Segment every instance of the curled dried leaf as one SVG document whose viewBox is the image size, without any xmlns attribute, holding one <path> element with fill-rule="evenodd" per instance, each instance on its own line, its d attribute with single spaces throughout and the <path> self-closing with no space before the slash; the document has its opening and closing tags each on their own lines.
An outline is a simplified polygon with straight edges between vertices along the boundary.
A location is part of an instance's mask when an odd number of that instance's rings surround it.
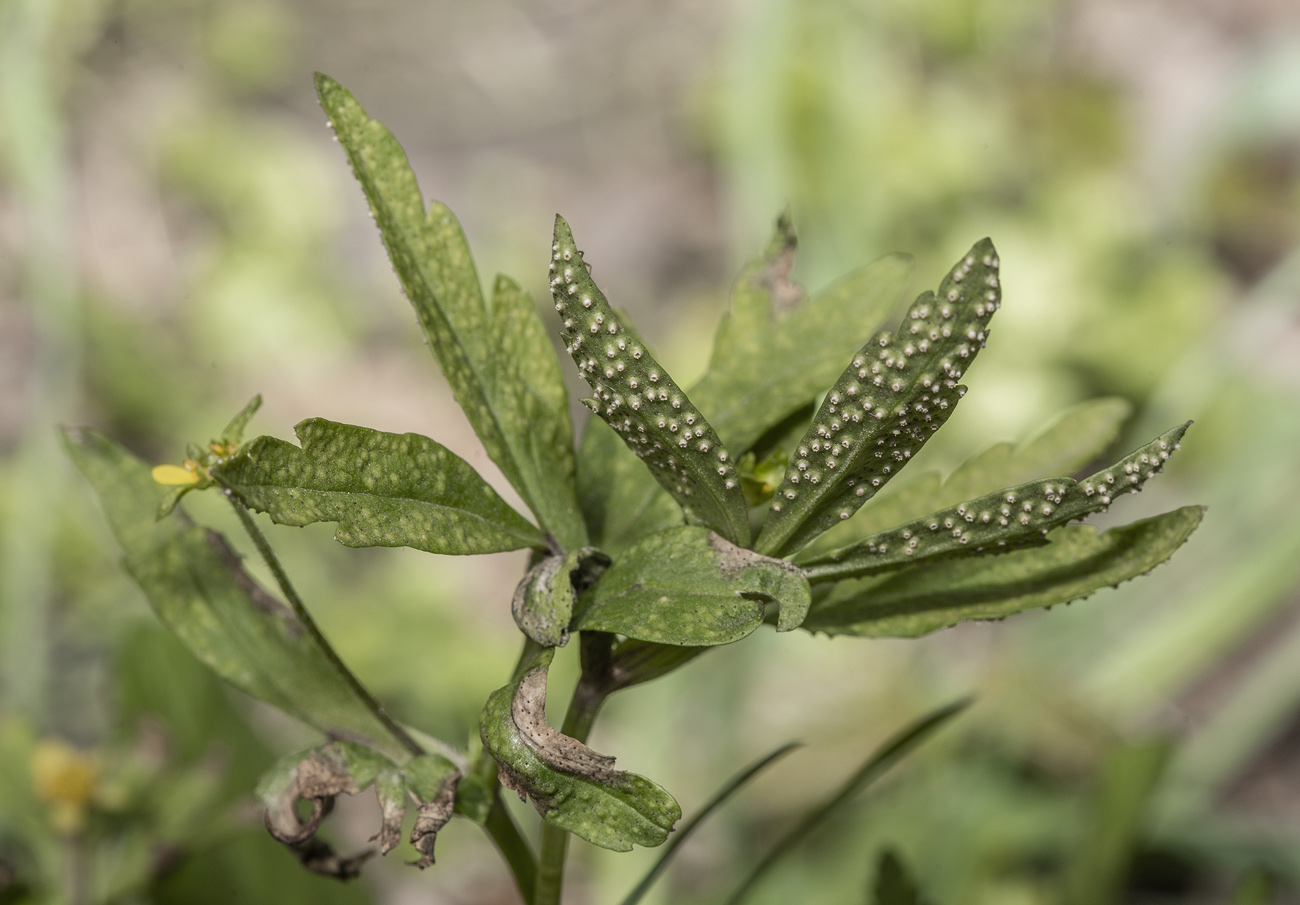
<svg viewBox="0 0 1300 905">
<path fill-rule="evenodd" d="M 410 836 L 410 842 L 421 854 L 420 859 L 412 863 L 423 870 L 435 863 L 434 850 L 437 834 L 450 819 L 454 810 L 456 786 L 459 779 L 459 773 L 445 779 L 434 800 L 419 803 L 416 820 Z"/>
<path fill-rule="evenodd" d="M 519 684 L 512 699 L 511 718 L 524 741 L 545 764 L 563 772 L 584 776 L 601 781 L 615 781 L 624 774 L 613 769 L 614 757 L 599 754 L 581 742 L 564 734 L 546 724 L 545 707 L 547 684 L 547 666 L 541 665 L 529 670 Z"/>
</svg>

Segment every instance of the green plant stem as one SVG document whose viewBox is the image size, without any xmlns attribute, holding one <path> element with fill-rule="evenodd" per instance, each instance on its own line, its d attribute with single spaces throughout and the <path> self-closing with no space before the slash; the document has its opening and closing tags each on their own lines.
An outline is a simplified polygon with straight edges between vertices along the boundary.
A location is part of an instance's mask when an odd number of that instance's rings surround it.
<svg viewBox="0 0 1300 905">
<path fill-rule="evenodd" d="M 559 905 L 569 839 L 569 832 L 543 821 L 541 833 L 537 880 L 531 905 Z M 608 694 L 604 682 L 588 668 L 587 657 L 584 656 L 584 670 L 576 686 L 561 729 L 562 733 L 582 742 L 586 742 L 598 712 Z M 584 655 L 588 650 L 584 644 Z"/>
<path fill-rule="evenodd" d="M 532 851 L 503 803 L 497 794 L 483 824 L 485 829 L 494 841 L 512 873 L 521 895 L 526 902 L 530 900 L 537 882 L 537 863 Z"/>
<path fill-rule="evenodd" d="M 426 753 L 423 747 L 410 736 L 403 727 L 394 720 L 348 668 L 320 631 L 292 584 L 270 545 L 248 511 L 227 489 L 225 493 L 243 526 L 304 629 L 320 648 L 348 685 L 362 702 L 399 743 L 415 757 Z"/>
</svg>

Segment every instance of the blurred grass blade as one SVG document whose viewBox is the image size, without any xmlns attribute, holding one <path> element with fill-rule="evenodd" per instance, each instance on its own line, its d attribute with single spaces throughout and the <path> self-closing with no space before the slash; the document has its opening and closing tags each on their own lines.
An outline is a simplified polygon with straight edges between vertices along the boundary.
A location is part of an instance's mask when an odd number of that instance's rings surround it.
<svg viewBox="0 0 1300 905">
<path fill-rule="evenodd" d="M 470 251 L 458 221 L 445 206 L 434 201 L 426 211 L 415 176 L 399 143 L 383 125 L 369 118 L 350 92 L 329 77 L 316 74 L 318 96 L 362 186 L 393 265 L 456 398 L 487 451 L 544 526 L 566 550 L 586 545 L 586 532 L 577 506 L 572 438 L 563 375 L 538 313 L 521 289 L 508 280 L 497 280 L 491 311 L 485 303 Z"/>
<path fill-rule="evenodd" d="M 1231 900 L 1231 905 L 1269 905 L 1273 900 L 1273 885 L 1268 874 L 1261 869 L 1250 873 L 1238 884 Z"/>
<path fill-rule="evenodd" d="M 1066 879 L 1066 905 L 1118 905 L 1137 839 L 1148 804 L 1169 760 L 1172 748 L 1168 741 L 1161 739 L 1137 744 L 1119 744 L 1106 755 L 1083 839 L 1072 857 Z"/>
<path fill-rule="evenodd" d="M 1139 492 L 1147 480 L 1160 471 L 1176 449 L 1190 421 L 1161 435 L 1103 470 L 1080 481 L 1065 477 L 1046 478 L 1000 490 L 874 535 L 855 544 L 799 562 L 814 583 L 866 576 L 934 559 L 977 556 L 1045 544 L 1049 530 L 1107 509 L 1118 494 Z"/>
<path fill-rule="evenodd" d="M 260 437 L 244 446 L 235 456 L 212 469 L 213 476 L 251 509 L 269 514 L 275 523 L 299 526 L 325 521 L 339 523 L 335 539 L 348 546 L 406 546 L 432 553 L 466 555 L 545 546 L 545 537 L 505 502 L 468 463 L 435 441 L 417 434 L 395 434 L 313 418 L 294 427 L 302 447 L 271 437 Z"/>
<path fill-rule="evenodd" d="M 627 551 L 606 571 L 592 592 L 584 598 L 573 624 L 575 629 L 608 632 L 643 641 L 682 646 L 709 646 L 733 642 L 749 634 L 763 622 L 766 600 L 779 605 L 778 631 L 789 631 L 800 626 L 811 604 L 811 591 L 802 571 L 788 562 L 764 557 L 735 545 L 701 526 L 683 526 L 655 533 Z"/>
<path fill-rule="evenodd" d="M 243 568 L 240 559 L 221 535 L 192 523 L 181 513 L 160 522 L 156 517 L 157 504 L 166 491 L 152 479 L 150 467 L 98 432 L 70 428 L 63 431 L 64 445 L 77 468 L 94 487 L 114 535 L 123 549 L 125 568 L 141 588 L 157 616 L 198 658 L 233 685 L 326 733 L 360 740 L 400 764 L 410 759 L 413 751 L 369 708 L 340 667 L 306 630 L 294 612 L 261 587 Z"/>
<path fill-rule="evenodd" d="M 892 575 L 840 582 L 828 595 L 817 599 L 803 626 L 807 630 L 867 637 L 917 637 L 964 621 L 1001 619 L 1023 611 L 1066 603 L 1142 575 L 1166 561 L 1200 524 L 1205 509 L 1191 506 L 1099 533 L 1089 525 L 1064 527 L 1051 534 L 1047 545 L 991 557 L 942 561 L 913 566 Z"/>
<path fill-rule="evenodd" d="M 946 705 L 921 718 L 896 734 L 874 751 L 852 776 L 825 802 L 808 813 L 796 827 L 778 841 L 759 862 L 749 875 L 728 899 L 726 905 L 738 905 L 771 869 L 798 844 L 809 836 L 857 793 L 875 781 L 891 767 L 925 741 L 942 726 L 970 705 L 972 700 L 967 698 Z"/>
<path fill-rule="evenodd" d="M 592 278 L 567 222 L 557 215 L 555 223 L 550 287 L 555 306 L 562 318 L 566 348 L 596 397 L 583 402 L 610 425 L 688 515 L 736 544 L 747 546 L 751 538 L 748 514 L 733 458 L 693 402 L 651 355 L 636 333 L 628 330 L 623 317 L 613 309 Z"/>
<path fill-rule="evenodd" d="M 740 455 L 749 450 L 768 429 L 813 400 L 837 378 L 842 364 L 884 320 L 901 297 L 913 268 L 910 256 L 887 256 L 852 272 L 810 298 L 789 278 L 797 242 L 787 212 L 778 221 L 775 233 L 765 252 L 748 263 L 734 285 L 730 309 L 719 325 L 709 370 L 690 391 L 691 398 L 704 411 L 732 454 Z"/>
<path fill-rule="evenodd" d="M 885 849 L 878 858 L 872 905 L 925 905 L 925 901 L 921 896 L 914 880 L 898 854 L 891 849 Z"/>
<path fill-rule="evenodd" d="M 634 889 L 624 899 L 621 905 L 634 905 L 641 900 L 655 881 L 666 868 L 672 855 L 704 820 L 760 772 L 791 751 L 800 746 L 796 741 L 781 746 L 748 766 L 734 776 L 714 794 L 701 810 L 674 832 L 665 846 L 661 856 Z"/>
<path fill-rule="evenodd" d="M 999 259 L 990 240 L 982 239 L 943 279 L 937 295 L 926 291 L 910 306 L 897 335 L 883 330 L 864 344 L 831 388 L 794 453 L 754 549 L 766 555 L 784 555 L 804 547 L 816 537 L 853 514 L 910 461 L 953 412 L 965 389 L 958 382 L 985 344 L 988 323 L 1000 303 Z"/>
</svg>

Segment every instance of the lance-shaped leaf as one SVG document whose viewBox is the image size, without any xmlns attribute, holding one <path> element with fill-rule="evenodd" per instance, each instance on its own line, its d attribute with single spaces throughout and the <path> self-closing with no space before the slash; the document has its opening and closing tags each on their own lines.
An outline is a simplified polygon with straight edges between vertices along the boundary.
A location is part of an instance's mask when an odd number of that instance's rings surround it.
<svg viewBox="0 0 1300 905">
<path fill-rule="evenodd" d="M 1067 475 L 1089 464 L 1108 449 L 1133 407 L 1123 399 L 1112 397 L 1085 401 L 1063 411 L 1037 434 L 1021 444 L 997 443 L 966 460 L 944 479 L 938 472 L 909 473 L 892 482 L 854 517 L 819 537 L 813 547 L 820 551 L 842 547 L 908 521 L 1003 488 L 1029 481 L 1042 474 Z"/>
<path fill-rule="evenodd" d="M 333 741 L 321 747 L 282 758 L 261 778 L 255 793 L 263 807 L 268 831 L 279 841 L 300 852 L 315 835 L 324 817 L 329 814 L 339 794 L 356 795 L 373 785 L 380 804 L 381 826 L 371 840 L 379 840 L 380 854 L 386 854 L 399 844 L 402 821 L 408 801 L 417 805 L 417 818 L 409 841 L 422 856 L 414 865 L 424 868 L 434 864 L 434 843 L 437 832 L 452 816 L 460 770 L 440 754 L 423 754 L 400 765 L 363 745 L 344 741 Z M 309 801 L 312 809 L 306 820 L 300 818 L 295 805 L 301 800 Z M 308 850 L 320 850 L 319 841 Z"/>
<path fill-rule="evenodd" d="M 541 651 L 519 681 L 507 685 L 491 694 L 479 721 L 483 744 L 497 762 L 501 783 L 531 801 L 546 821 L 594 844 L 615 851 L 629 851 L 635 844 L 649 847 L 661 844 L 681 815 L 680 807 L 666 791 L 643 777 L 614 769 L 614 759 L 596 753 L 582 743 L 547 726 L 545 719 L 546 675 L 553 656 L 553 648 Z"/>
<path fill-rule="evenodd" d="M 514 510 L 465 461 L 431 439 L 413 433 L 393 434 L 316 418 L 303 421 L 294 428 L 302 447 L 271 437 L 259 437 L 241 449 L 237 455 L 212 470 L 213 476 L 251 509 L 268 513 L 276 523 L 298 526 L 324 521 L 339 523 L 335 538 L 347 546 L 407 546 L 433 553 L 476 554 L 546 545 L 543 535 Z"/>
<path fill-rule="evenodd" d="M 586 535 L 576 501 L 572 439 L 563 377 L 538 314 L 521 290 L 509 281 L 498 281 L 491 311 L 485 304 L 472 257 L 459 223 L 446 207 L 434 201 L 427 212 L 414 175 L 399 143 L 383 125 L 369 118 L 348 90 L 318 72 L 316 82 L 319 99 L 363 189 L 395 269 L 456 398 L 487 451 L 548 531 L 568 550 L 585 545 Z"/>
<path fill-rule="evenodd" d="M 1063 477 L 1042 479 L 989 494 L 880 533 L 858 543 L 800 562 L 812 582 L 861 577 L 900 568 L 926 560 L 1007 552 L 1014 549 L 1046 543 L 1049 530 L 1107 509 L 1115 495 L 1138 492 L 1151 476 L 1161 471 L 1189 426 L 1190 421 L 1162 435 L 1105 469 L 1081 481 Z"/>
<path fill-rule="evenodd" d="M 569 628 L 576 597 L 596 582 L 599 576 L 610 563 L 609 557 L 595 548 L 587 547 L 567 553 L 545 557 L 530 570 L 516 588 L 512 601 L 512 613 L 519 628 L 532 640 L 545 647 L 565 646 L 569 638 Z"/>
<path fill-rule="evenodd" d="M 763 621 L 765 601 L 774 601 L 780 606 L 778 631 L 789 631 L 799 626 L 811 605 L 811 590 L 800 568 L 782 560 L 767 558 L 733 544 L 699 526 L 684 526 L 655 533 L 621 555 L 585 599 L 573 625 L 578 629 L 611 632 L 642 641 L 685 646 L 709 646 L 733 642 L 751 633 Z"/>
<path fill-rule="evenodd" d="M 927 291 L 912 304 L 897 337 L 885 330 L 866 342 L 831 389 L 791 459 L 790 466 L 772 501 L 770 513 L 754 548 L 767 555 L 781 555 L 799 549 L 832 526 L 850 517 L 919 450 L 949 416 L 965 389 L 957 383 L 986 340 L 986 324 L 999 305 L 998 258 L 991 242 L 984 238 L 944 278 L 937 296 Z"/>
<path fill-rule="evenodd" d="M 1094 526 L 1069 526 L 1051 533 L 1047 545 L 988 558 L 962 559 L 914 566 L 892 575 L 843 582 L 812 608 L 803 626 L 810 631 L 870 637 L 917 637 L 964 621 L 1000 619 L 1024 611 L 1068 602 L 1142 575 L 1166 561 L 1188 538 L 1203 518 L 1204 508 L 1193 505 L 1098 534 Z"/>
<path fill-rule="evenodd" d="M 802 288 L 789 280 L 797 240 L 787 214 L 782 216 L 765 252 L 747 264 L 734 286 L 730 310 L 719 326 L 709 370 L 689 392 L 734 454 L 745 453 L 767 430 L 813 400 L 838 376 L 843 361 L 878 327 L 899 300 L 913 269 L 910 257 L 893 254 L 856 270 L 806 300 Z"/>
<path fill-rule="evenodd" d="M 157 504 L 166 491 L 151 478 L 150 467 L 102 435 L 88 429 L 64 429 L 64 445 L 75 464 L 95 489 L 113 533 L 125 552 L 124 567 L 141 588 L 157 616 L 202 661 L 236 687 L 279 708 L 327 734 L 360 740 L 398 762 L 410 759 L 410 752 L 366 705 L 344 675 L 290 609 L 257 584 L 243 568 L 239 558 L 220 534 L 192 524 L 181 512 L 162 522 L 156 518 Z"/>
<path fill-rule="evenodd" d="M 692 518 L 708 526 L 734 543 L 746 544 L 751 539 L 746 505 L 732 459 L 703 415 L 623 322 L 594 283 L 566 222 L 557 215 L 551 266 L 551 292 L 563 320 L 565 345 L 587 383 L 592 387 L 596 397 L 588 403 L 647 465 L 654 476 Z"/>
</svg>

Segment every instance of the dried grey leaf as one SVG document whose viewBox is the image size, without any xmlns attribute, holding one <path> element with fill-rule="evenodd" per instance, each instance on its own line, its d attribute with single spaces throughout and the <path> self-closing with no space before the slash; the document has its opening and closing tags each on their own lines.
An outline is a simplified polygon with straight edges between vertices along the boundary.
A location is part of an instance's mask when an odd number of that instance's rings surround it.
<svg viewBox="0 0 1300 905">
<path fill-rule="evenodd" d="M 545 666 L 538 666 L 529 671 L 521 681 L 512 700 L 511 713 L 512 719 L 522 738 L 540 759 L 553 769 L 603 782 L 617 781 L 626 774 L 612 768 L 616 758 L 599 754 L 584 744 L 547 725 L 545 717 L 545 704 L 547 684 L 547 670 Z M 518 792 L 513 784 L 508 786 Z"/>
<path fill-rule="evenodd" d="M 415 823 L 410 836 L 410 842 L 421 854 L 421 858 L 413 864 L 423 870 L 435 863 L 434 850 L 437 834 L 450 819 L 454 809 L 456 787 L 460 776 L 455 774 L 444 782 L 433 802 L 420 802 Z"/>
</svg>

